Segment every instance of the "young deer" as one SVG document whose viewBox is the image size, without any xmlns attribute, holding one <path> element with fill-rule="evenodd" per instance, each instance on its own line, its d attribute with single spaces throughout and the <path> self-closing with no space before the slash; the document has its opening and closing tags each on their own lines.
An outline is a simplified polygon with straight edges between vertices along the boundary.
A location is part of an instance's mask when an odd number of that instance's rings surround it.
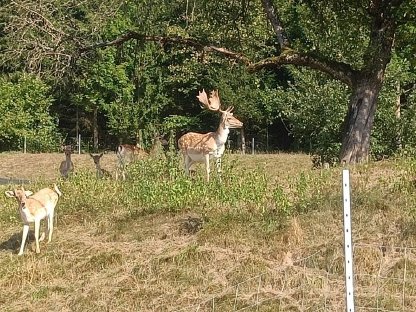
<svg viewBox="0 0 416 312">
<path fill-rule="evenodd" d="M 48 242 L 50 242 L 52 238 L 53 228 L 53 221 L 55 208 L 59 197 L 63 195 L 54 183 L 53 189 L 47 188 L 42 189 L 34 194 L 30 191 L 25 191 L 23 187 L 10 191 L 5 192 L 6 196 L 13 198 L 16 198 L 20 215 L 23 223 L 23 230 L 21 246 L 18 255 L 22 255 L 28 234 L 29 230 L 29 223 L 35 223 L 35 229 L 36 253 L 40 253 L 39 242 L 43 240 L 45 236 L 43 232 L 41 239 L 39 238 L 40 222 L 43 219 L 47 218 L 47 228 Z"/>
<path fill-rule="evenodd" d="M 61 176 L 65 179 L 67 179 L 70 174 L 74 171 L 74 167 L 73 163 L 71 159 L 72 149 L 71 145 L 67 145 L 61 147 L 65 154 L 66 160 L 61 162 L 59 170 L 61 174 Z"/>
<path fill-rule="evenodd" d="M 186 174 L 189 175 L 191 166 L 196 162 L 205 163 L 206 168 L 207 180 L 209 182 L 210 174 L 210 159 L 215 158 L 218 172 L 219 174 L 221 171 L 221 158 L 225 149 L 225 144 L 228 138 L 229 129 L 243 127 L 243 123 L 233 116 L 233 107 L 230 107 L 225 110 L 221 110 L 221 105 L 218 93 L 218 91 L 212 91 L 209 98 L 209 99 L 204 89 L 197 97 L 198 99 L 207 109 L 221 113 L 221 118 L 220 123 L 216 131 L 203 134 L 192 132 L 187 133 L 180 137 L 178 141 L 179 148 L 183 154 Z"/>
<path fill-rule="evenodd" d="M 117 153 L 117 161 L 116 180 L 118 180 L 118 177 L 120 173 L 121 175 L 123 180 L 127 179 L 125 173 L 127 165 L 141 157 L 148 156 L 147 152 L 138 145 L 121 144 L 117 148 L 116 155 Z"/>
<path fill-rule="evenodd" d="M 111 178 L 111 173 L 108 171 L 102 168 L 101 169 L 100 160 L 103 156 L 103 152 L 98 155 L 94 155 L 90 153 L 90 157 L 93 159 L 96 169 L 96 174 L 97 178 Z"/>
<path fill-rule="evenodd" d="M 153 157 L 157 157 L 162 155 L 163 158 L 164 154 L 164 148 L 169 144 L 167 140 L 161 135 L 157 135 L 153 138 L 152 147 L 150 148 L 149 155 Z"/>
</svg>

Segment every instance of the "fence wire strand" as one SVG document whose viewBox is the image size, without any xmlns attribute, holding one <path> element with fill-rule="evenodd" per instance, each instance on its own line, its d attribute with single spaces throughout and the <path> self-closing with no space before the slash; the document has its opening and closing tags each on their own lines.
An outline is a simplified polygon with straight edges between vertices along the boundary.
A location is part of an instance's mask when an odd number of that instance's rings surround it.
<svg viewBox="0 0 416 312">
<path fill-rule="evenodd" d="M 276 311 L 292 310 L 297 311 L 319 311 L 328 312 L 345 310 L 345 287 L 343 274 L 335 273 L 328 269 L 323 269 L 319 264 L 319 257 L 325 256 L 326 248 L 331 245 L 327 245 L 305 257 L 294 260 L 290 265 L 283 265 L 275 269 L 252 277 L 226 288 L 218 294 L 198 304 L 174 311 L 179 312 L 215 312 L 230 311 L 234 312 L 253 311 L 262 311 L 262 306 L 265 310 L 271 308 Z M 416 272 L 411 272 L 410 268 L 416 268 L 416 247 L 396 246 L 384 246 L 376 244 L 370 244 L 356 243 L 354 247 L 354 256 L 355 262 L 354 271 L 356 306 L 354 311 L 399 312 L 410 312 L 416 311 Z M 359 268 L 360 261 L 365 261 L 362 251 L 379 258 L 377 264 L 367 273 L 364 268 Z M 296 275 L 298 279 L 289 280 L 291 275 Z"/>
</svg>

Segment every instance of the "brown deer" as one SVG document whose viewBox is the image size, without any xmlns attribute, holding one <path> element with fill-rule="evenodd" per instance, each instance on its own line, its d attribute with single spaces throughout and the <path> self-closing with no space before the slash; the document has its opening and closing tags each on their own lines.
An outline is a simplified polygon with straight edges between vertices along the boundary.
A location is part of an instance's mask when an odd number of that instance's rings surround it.
<svg viewBox="0 0 416 312">
<path fill-rule="evenodd" d="M 155 135 L 155 137 L 153 139 L 152 145 L 149 151 L 149 155 L 153 157 L 157 157 L 161 156 L 164 157 L 164 148 L 169 144 L 167 140 L 165 139 L 163 135 Z"/>
<path fill-rule="evenodd" d="M 44 233 L 39 238 L 40 228 L 40 222 L 43 218 L 47 220 L 47 228 L 48 242 L 52 241 L 53 223 L 55 209 L 58 199 L 63 194 L 54 183 L 53 189 L 49 188 L 45 188 L 40 190 L 34 194 L 30 191 L 25 191 L 23 187 L 20 189 L 15 189 L 11 191 L 6 191 L 5 193 L 7 197 L 16 198 L 20 215 L 23 223 L 23 231 L 20 249 L 18 255 L 22 255 L 23 253 L 26 241 L 29 231 L 29 223 L 35 223 L 35 231 L 36 253 L 40 253 L 39 242 L 43 240 L 45 236 Z"/>
<path fill-rule="evenodd" d="M 178 145 L 184 157 L 185 171 L 187 175 L 189 175 L 191 166 L 195 163 L 205 163 L 207 179 L 209 182 L 210 174 L 210 159 L 215 158 L 216 160 L 217 170 L 220 175 L 221 171 L 221 158 L 225 150 L 225 145 L 228 138 L 229 129 L 236 128 L 242 128 L 243 124 L 241 121 L 234 117 L 232 111 L 234 107 L 230 107 L 225 110 L 221 110 L 221 105 L 217 89 L 211 92 L 209 99 L 204 89 L 197 97 L 204 107 L 212 111 L 221 113 L 221 118 L 220 123 L 216 131 L 202 134 L 201 133 L 189 132 L 180 137 L 178 141 Z"/>
<path fill-rule="evenodd" d="M 73 163 L 71 159 L 72 149 L 71 145 L 67 145 L 65 146 L 61 146 L 61 148 L 64 152 L 66 160 L 61 162 L 59 170 L 61 175 L 64 179 L 67 179 L 72 172 L 74 171 L 74 167 Z"/>
<path fill-rule="evenodd" d="M 112 177 L 110 172 L 102 168 L 101 169 L 100 161 L 103 156 L 103 153 L 97 154 L 99 155 L 94 155 L 90 153 L 90 157 L 93 159 L 96 169 L 96 177 L 99 178 L 110 178 Z"/>
<path fill-rule="evenodd" d="M 130 163 L 140 158 L 147 156 L 149 154 L 142 148 L 141 148 L 139 144 L 134 145 L 126 144 L 122 144 L 117 147 L 116 153 L 117 157 L 116 180 L 118 180 L 120 173 L 123 180 L 127 179 L 125 174 L 126 168 Z"/>
</svg>

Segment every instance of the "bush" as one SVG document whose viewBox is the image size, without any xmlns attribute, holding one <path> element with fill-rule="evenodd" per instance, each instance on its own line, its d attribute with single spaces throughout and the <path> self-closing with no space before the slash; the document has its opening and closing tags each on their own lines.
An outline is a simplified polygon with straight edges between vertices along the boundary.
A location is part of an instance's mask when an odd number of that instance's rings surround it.
<svg viewBox="0 0 416 312">
<path fill-rule="evenodd" d="M 26 138 L 28 151 L 33 152 L 42 152 L 56 150 L 57 142 L 59 142 L 59 136 L 57 130 L 57 122 L 50 114 L 49 110 L 52 103 L 52 99 L 49 94 L 49 87 L 39 79 L 30 75 L 20 75 L 16 81 L 11 81 L 5 78 L 0 78 L 0 113 L 1 117 L 0 128 L 0 150 L 4 151 L 15 150 L 23 150 L 24 138 Z"/>
</svg>

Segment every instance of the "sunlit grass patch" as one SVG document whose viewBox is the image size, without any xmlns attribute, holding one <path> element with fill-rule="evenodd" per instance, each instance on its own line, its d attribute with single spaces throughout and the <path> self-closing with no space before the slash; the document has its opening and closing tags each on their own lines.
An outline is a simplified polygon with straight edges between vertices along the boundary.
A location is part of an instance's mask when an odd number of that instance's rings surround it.
<svg viewBox="0 0 416 312">
<path fill-rule="evenodd" d="M 213 171 L 211 182 L 207 183 L 203 167 L 197 167 L 196 177 L 185 177 L 180 157 L 175 155 L 162 159 L 145 159 L 129 166 L 126 181 L 96 178 L 93 168 L 75 162 L 76 172 L 69 180 L 54 180 L 38 179 L 25 187 L 36 190 L 57 182 L 64 195 L 59 199 L 53 243 L 42 242 L 41 254 L 37 255 L 30 247 L 22 258 L 15 254 L 20 242 L 22 226 L 15 201 L 2 198 L 0 216 L 0 303 L 11 311 L 23 310 L 17 301 L 24 297 L 29 308 L 37 311 L 60 310 L 85 311 L 117 310 L 132 311 L 175 311 L 195 304 L 208 309 L 214 303 L 217 311 L 230 311 L 255 304 L 257 299 L 266 303 L 252 309 L 260 311 L 299 311 L 303 306 L 316 311 L 325 306 L 334 311 L 342 309 L 344 281 L 341 168 L 313 169 L 308 155 L 279 154 L 275 155 L 225 155 L 221 180 Z M 391 161 L 351 167 L 353 235 L 354 243 L 363 245 L 355 250 L 358 302 L 373 308 L 378 304 L 394 309 L 402 307 L 395 296 L 403 287 L 403 276 L 406 268 L 405 293 L 412 295 L 416 276 L 412 253 L 408 250 L 408 259 L 403 261 L 404 250 L 387 249 L 385 256 L 380 249 L 363 247 L 365 242 L 378 246 L 411 246 L 416 243 L 415 216 L 415 186 L 411 180 L 416 170 L 410 161 Z M 383 287 L 384 294 L 369 301 L 367 294 L 374 294 L 377 289 L 377 275 L 382 263 L 392 265 L 383 267 L 387 281 Z M 198 220 L 198 226 L 190 229 L 184 227 L 185 220 Z M 0 186 L 3 191 L 11 186 Z"/>
</svg>

